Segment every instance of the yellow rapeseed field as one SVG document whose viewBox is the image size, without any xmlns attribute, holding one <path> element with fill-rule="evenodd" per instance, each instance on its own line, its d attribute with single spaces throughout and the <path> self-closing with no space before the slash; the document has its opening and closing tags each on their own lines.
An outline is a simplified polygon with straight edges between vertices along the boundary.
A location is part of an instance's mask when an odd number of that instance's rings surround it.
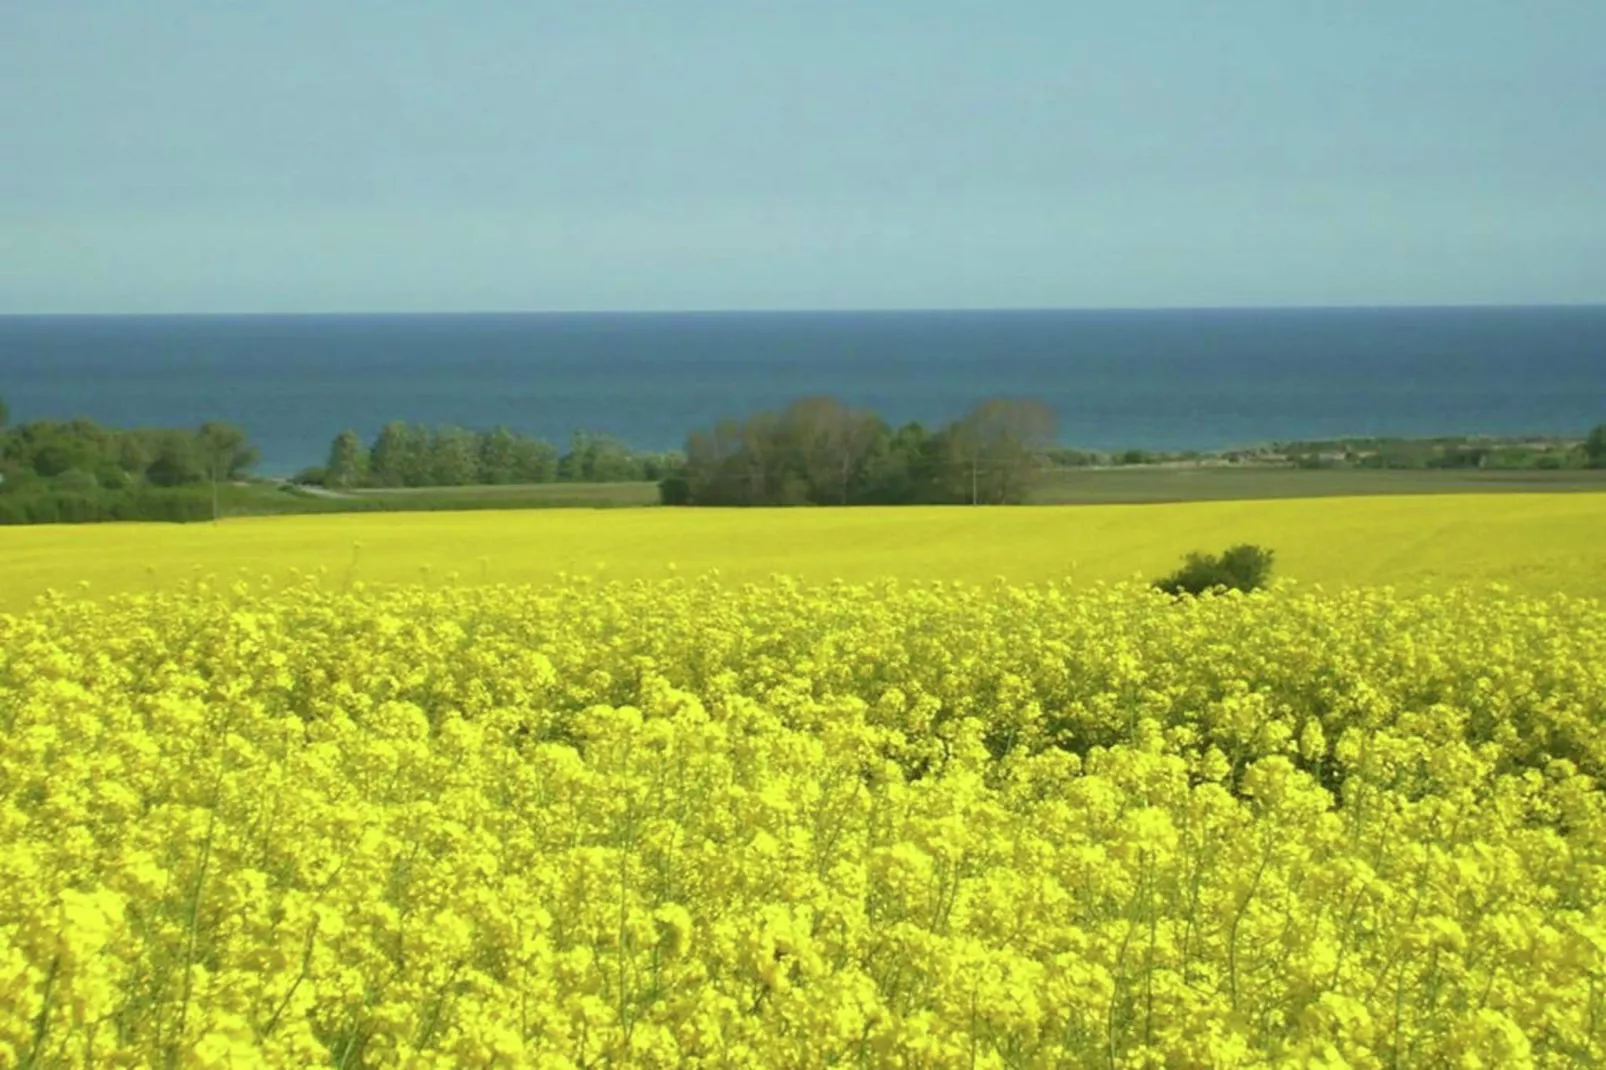
<svg viewBox="0 0 1606 1070">
<path fill-rule="evenodd" d="M 1090 508 L 469 513 L 0 530 L 0 748 L 0 1068 L 157 1067 L 1573 1067 L 1606 1064 L 1606 611 L 1600 538 L 1606 496 L 1510 496 Z M 1247 540 L 1274 547 L 1287 580 L 1259 594 L 1173 600 L 1123 577 L 1168 569 L 1182 552 Z"/>
<path fill-rule="evenodd" d="M 1238 540 L 1260 543 L 1278 552 L 1278 572 L 1309 584 L 1392 584 L 1411 590 L 1496 579 L 1528 593 L 1606 594 L 1606 493 L 1373 497 L 1152 505 L 968 509 L 955 507 L 788 510 L 570 510 L 318 516 L 227 520 L 215 525 L 51 526 L 0 528 L 0 609 L 19 609 L 48 588 L 73 591 L 83 582 L 93 594 L 170 589 L 199 574 L 289 577 L 292 569 L 376 583 L 438 581 L 455 572 L 463 582 L 542 582 L 564 572 L 661 579 L 674 563 L 684 576 L 715 568 L 732 580 L 759 580 L 779 571 L 810 581 L 904 579 L 1117 580 L 1169 571 L 1188 550 L 1217 551 Z"/>
<path fill-rule="evenodd" d="M 1419 595 L 1299 589 L 1175 602 L 1142 586 L 878 583 L 811 587 L 780 578 L 740 586 L 710 579 L 343 591 L 310 583 L 272 591 L 244 582 L 92 601 L 58 596 L 0 621 L 0 1067 L 50 1067 L 1580 1067 L 1606 1062 L 1606 613 L 1598 600 L 1486 590 Z"/>
</svg>

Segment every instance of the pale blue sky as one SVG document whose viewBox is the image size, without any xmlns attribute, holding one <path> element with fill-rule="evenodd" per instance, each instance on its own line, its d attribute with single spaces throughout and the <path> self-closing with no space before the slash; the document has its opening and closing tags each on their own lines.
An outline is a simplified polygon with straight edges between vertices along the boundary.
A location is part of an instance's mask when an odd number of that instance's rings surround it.
<svg viewBox="0 0 1606 1070">
<path fill-rule="evenodd" d="M 0 0 L 0 312 L 107 312 L 1030 307 L 1606 302 L 1606 2 L 1408 0 L 1074 3 L 1069 0 L 542 2 Z"/>
</svg>

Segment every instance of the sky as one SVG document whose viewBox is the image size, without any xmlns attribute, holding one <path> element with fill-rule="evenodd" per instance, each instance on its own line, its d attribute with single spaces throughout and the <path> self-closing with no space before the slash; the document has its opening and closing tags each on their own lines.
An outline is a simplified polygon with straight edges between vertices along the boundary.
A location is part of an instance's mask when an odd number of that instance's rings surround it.
<svg viewBox="0 0 1606 1070">
<path fill-rule="evenodd" d="M 1547 0 L 1136 0 L 1114 4 L 1056 0 L 691 0 L 626 2 L 278 0 L 254 4 L 177 0 L 0 0 L 0 313 L 106 313 L 1255 306 L 1606 303 L 1606 2 Z"/>
</svg>

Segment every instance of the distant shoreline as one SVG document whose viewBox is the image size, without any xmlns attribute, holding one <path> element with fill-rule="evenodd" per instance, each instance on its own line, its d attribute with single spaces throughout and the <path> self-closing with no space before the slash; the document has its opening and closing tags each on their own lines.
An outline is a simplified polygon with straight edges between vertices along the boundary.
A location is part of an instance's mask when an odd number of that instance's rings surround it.
<svg viewBox="0 0 1606 1070">
<path fill-rule="evenodd" d="M 416 319 L 540 317 L 609 318 L 620 317 L 777 317 L 894 316 L 1121 315 L 1275 314 L 1458 312 L 1512 313 L 1530 310 L 1538 312 L 1606 310 L 1606 302 L 1465 303 L 1403 304 L 1172 305 L 1064 306 L 982 306 L 951 308 L 901 307 L 828 308 L 812 307 L 787 308 L 591 309 L 328 310 L 265 311 L 214 310 L 194 312 L 148 311 L 56 311 L 34 312 L 0 311 L 0 321 L 53 320 L 338 319 L 412 318 Z"/>
</svg>

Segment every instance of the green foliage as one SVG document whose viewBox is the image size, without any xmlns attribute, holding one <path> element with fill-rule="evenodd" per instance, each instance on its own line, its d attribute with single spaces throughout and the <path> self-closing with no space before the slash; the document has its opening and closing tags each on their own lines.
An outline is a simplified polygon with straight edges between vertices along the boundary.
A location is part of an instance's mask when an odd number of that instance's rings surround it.
<svg viewBox="0 0 1606 1070">
<path fill-rule="evenodd" d="M 831 505 L 935 503 L 1013 503 L 1025 500 L 1033 488 L 1053 438 L 1053 415 L 1043 404 L 1025 400 L 997 398 L 983 402 L 964 417 L 932 433 L 915 422 L 894 431 L 872 411 L 851 408 L 827 396 L 800 399 L 781 412 L 755 412 L 743 420 L 725 419 L 688 437 L 683 478 L 663 487 L 664 494 L 698 505 Z"/>
<path fill-rule="evenodd" d="M 61 473 L 50 481 L 53 490 L 65 493 L 92 495 L 101 489 L 99 481 L 94 474 L 79 468 L 73 468 Z"/>
<path fill-rule="evenodd" d="M 1100 464 L 1103 460 L 1103 456 L 1096 452 L 1087 450 L 1059 448 L 1050 450 L 1045 453 L 1045 459 L 1048 463 L 1057 467 L 1090 467 Z"/>
<path fill-rule="evenodd" d="M 218 480 L 235 480 L 241 478 L 259 462 L 259 452 L 247 439 L 243 431 L 231 425 L 215 421 L 210 421 L 202 424 L 196 436 L 196 448 L 207 478 Z"/>
<path fill-rule="evenodd" d="M 1583 445 L 1583 449 L 1586 465 L 1591 468 L 1606 468 L 1606 424 L 1601 424 L 1593 428 L 1587 436 Z"/>
<path fill-rule="evenodd" d="M 548 444 L 527 439 L 499 425 L 486 434 L 479 436 L 476 481 L 483 485 L 501 485 L 555 481 L 558 459 L 555 451 Z"/>
<path fill-rule="evenodd" d="M 154 457 L 145 471 L 146 480 L 154 486 L 172 488 L 201 482 L 206 476 L 205 460 L 195 438 L 181 431 L 162 432 L 154 442 Z"/>
<path fill-rule="evenodd" d="M 944 469 L 954 500 L 973 503 L 1010 504 L 1026 501 L 1046 451 L 1054 445 L 1055 419 L 1051 410 L 1041 402 L 1026 399 L 994 398 L 981 402 L 961 420 L 943 429 L 947 447 Z"/>
<path fill-rule="evenodd" d="M 134 477 L 129 473 L 114 463 L 105 462 L 96 468 L 94 475 L 97 484 L 101 489 L 110 490 L 120 490 L 127 489 L 134 484 Z"/>
<path fill-rule="evenodd" d="M 327 486 L 329 478 L 328 471 L 324 466 L 310 466 L 300 470 L 289 479 L 291 483 L 297 485 Z"/>
<path fill-rule="evenodd" d="M 211 493 L 203 487 L 160 488 L 145 486 L 113 492 L 31 488 L 22 492 L 8 485 L 7 493 L 0 494 L 0 525 L 134 521 L 190 522 L 210 519 L 212 515 Z"/>
<path fill-rule="evenodd" d="M 635 452 L 615 438 L 583 432 L 573 434 L 568 453 L 560 454 L 552 445 L 499 426 L 487 432 L 448 426 L 431 428 L 394 421 L 383 427 L 369 450 L 364 451 L 355 431 L 345 431 L 332 442 L 327 470 L 331 485 L 350 487 L 412 488 L 576 482 L 642 482 L 660 479 L 676 466 L 677 460 L 665 455 Z"/>
<path fill-rule="evenodd" d="M 425 468 L 427 486 L 467 486 L 476 482 L 479 468 L 479 442 L 474 434 L 461 428 L 447 426 L 435 428 L 431 435 Z"/>
<path fill-rule="evenodd" d="M 406 486 L 408 441 L 407 426 L 403 421 L 393 421 L 384 425 L 376 438 L 370 452 L 369 479 L 372 486 Z"/>
<path fill-rule="evenodd" d="M 256 463 L 257 452 L 238 428 L 211 421 L 195 431 L 179 429 L 114 429 L 83 418 L 66 421 L 38 420 L 0 431 L 0 524 L 84 522 L 127 519 L 186 520 L 211 517 L 211 491 L 200 485 L 215 472 L 219 479 L 239 479 Z"/>
<path fill-rule="evenodd" d="M 327 486 L 348 487 L 359 485 L 367 479 L 369 466 L 369 454 L 355 431 L 349 429 L 341 432 L 332 442 L 326 467 L 320 472 L 320 483 Z"/>
<path fill-rule="evenodd" d="M 684 506 L 692 503 L 690 483 L 685 473 L 675 473 L 662 478 L 658 483 L 660 503 L 667 506 Z"/>
<path fill-rule="evenodd" d="M 1172 595 L 1199 595 L 1209 591 L 1235 590 L 1247 593 L 1264 587 L 1271 577 L 1274 552 L 1251 544 L 1239 544 L 1218 555 L 1195 552 L 1188 555 L 1180 569 L 1155 584 L 1158 589 Z"/>
</svg>

